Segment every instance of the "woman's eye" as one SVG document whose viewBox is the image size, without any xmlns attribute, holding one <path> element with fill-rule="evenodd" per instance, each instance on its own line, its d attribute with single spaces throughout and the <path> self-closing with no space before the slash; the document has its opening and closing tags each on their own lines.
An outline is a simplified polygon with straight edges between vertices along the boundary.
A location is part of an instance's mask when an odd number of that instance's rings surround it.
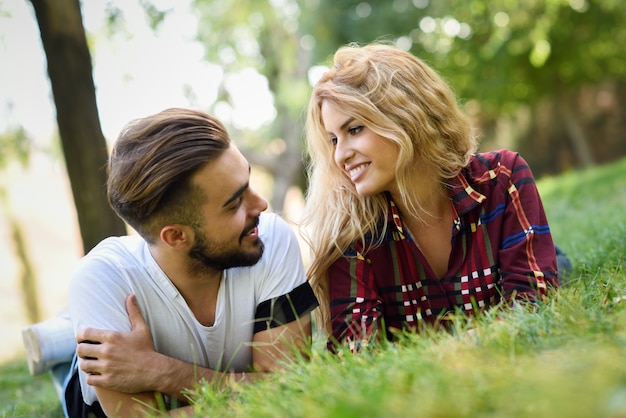
<svg viewBox="0 0 626 418">
<path fill-rule="evenodd" d="M 355 135 L 359 133 L 363 128 L 362 126 L 354 126 L 349 128 L 348 131 L 350 135 Z"/>
<path fill-rule="evenodd" d="M 330 138 L 330 141 L 333 146 L 336 146 L 337 144 L 337 137 L 334 136 Z"/>
</svg>

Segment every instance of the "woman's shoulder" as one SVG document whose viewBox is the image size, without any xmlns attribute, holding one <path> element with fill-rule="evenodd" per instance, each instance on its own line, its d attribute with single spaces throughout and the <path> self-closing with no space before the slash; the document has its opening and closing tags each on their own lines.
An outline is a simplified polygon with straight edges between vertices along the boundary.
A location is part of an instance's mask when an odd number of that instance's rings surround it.
<svg viewBox="0 0 626 418">
<path fill-rule="evenodd" d="M 481 183 L 498 178 L 509 178 L 519 172 L 529 170 L 529 166 L 522 156 L 517 152 L 507 149 L 497 150 L 473 154 L 467 167 L 463 171 L 469 183 Z"/>
<path fill-rule="evenodd" d="M 526 165 L 526 162 L 518 152 L 507 149 L 501 149 L 492 151 L 477 153 L 472 155 L 469 165 L 469 167 L 479 171 L 492 170 L 502 167 L 512 168 L 521 164 Z"/>
</svg>

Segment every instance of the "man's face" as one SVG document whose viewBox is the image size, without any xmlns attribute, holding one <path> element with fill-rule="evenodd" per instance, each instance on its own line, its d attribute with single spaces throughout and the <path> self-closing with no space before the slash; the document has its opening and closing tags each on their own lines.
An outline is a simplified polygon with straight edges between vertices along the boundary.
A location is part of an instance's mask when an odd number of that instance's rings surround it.
<svg viewBox="0 0 626 418">
<path fill-rule="evenodd" d="M 207 267 L 216 270 L 222 270 L 227 268 L 253 265 L 261 258 L 264 246 L 258 235 L 257 227 L 260 213 L 268 208 L 268 203 L 249 187 L 250 167 L 247 161 L 235 146 L 231 145 L 219 158 L 203 167 L 192 177 L 192 181 L 204 192 L 207 201 L 200 207 L 203 226 L 194 229 L 194 243 L 189 252 L 191 268 L 195 270 L 201 270 Z"/>
</svg>

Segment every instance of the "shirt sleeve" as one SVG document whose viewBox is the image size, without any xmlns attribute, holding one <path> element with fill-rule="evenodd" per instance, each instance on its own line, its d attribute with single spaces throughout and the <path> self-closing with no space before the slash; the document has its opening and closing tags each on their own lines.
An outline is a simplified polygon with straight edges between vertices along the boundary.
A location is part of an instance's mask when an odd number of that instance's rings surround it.
<svg viewBox="0 0 626 418">
<path fill-rule="evenodd" d="M 558 279 L 556 253 L 546 215 L 530 168 L 524 159 L 516 153 L 509 152 L 502 155 L 502 166 L 510 168 L 510 176 L 508 180 L 506 204 L 502 228 L 502 238 L 499 251 L 500 268 L 503 297 L 508 300 L 515 299 L 535 300 L 545 295 L 551 287 L 558 287 Z"/>
<path fill-rule="evenodd" d="M 357 351 L 368 342 L 370 337 L 377 331 L 382 320 L 382 300 L 379 296 L 370 262 L 359 253 L 353 256 L 345 255 L 334 262 L 328 270 L 329 293 L 332 333 L 327 344 L 329 350 L 333 351 L 336 346 L 347 346 L 352 351 Z"/>
<path fill-rule="evenodd" d="M 263 256 L 265 265 L 262 278 L 258 282 L 257 292 L 259 302 L 256 309 L 254 333 L 289 323 L 309 313 L 318 306 L 318 302 L 306 277 L 299 245 L 295 234 L 284 220 L 275 214 L 264 214 L 262 220 L 267 225 L 261 237 L 266 246 Z"/>
<path fill-rule="evenodd" d="M 127 332 L 131 330 L 131 324 L 126 310 L 125 303 L 126 296 L 133 292 L 127 282 L 122 278 L 123 274 L 121 270 L 112 263 L 100 257 L 88 255 L 79 262 L 70 282 L 68 293 L 68 309 L 73 325 L 75 333 L 79 330 L 87 327 Z M 88 406 L 97 400 L 94 389 L 86 383 L 86 374 L 79 369 L 80 386 L 83 398 Z"/>
<path fill-rule="evenodd" d="M 124 331 L 130 331 L 131 327 L 125 305 L 126 296 L 133 292 L 127 282 L 123 279 L 121 271 L 109 262 L 98 257 L 86 256 L 78 265 L 70 282 L 68 298 L 68 308 L 75 332 L 79 329 L 86 327 Z"/>
</svg>

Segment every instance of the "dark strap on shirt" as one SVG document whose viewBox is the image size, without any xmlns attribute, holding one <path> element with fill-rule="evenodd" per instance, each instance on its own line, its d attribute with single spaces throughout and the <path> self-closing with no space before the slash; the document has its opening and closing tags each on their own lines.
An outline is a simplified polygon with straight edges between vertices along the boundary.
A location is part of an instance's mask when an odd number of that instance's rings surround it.
<svg viewBox="0 0 626 418">
<path fill-rule="evenodd" d="M 319 304 L 308 281 L 303 283 L 288 293 L 262 302 L 257 307 L 255 315 L 254 333 L 266 330 L 287 324 L 309 313 L 319 305 Z"/>
</svg>

